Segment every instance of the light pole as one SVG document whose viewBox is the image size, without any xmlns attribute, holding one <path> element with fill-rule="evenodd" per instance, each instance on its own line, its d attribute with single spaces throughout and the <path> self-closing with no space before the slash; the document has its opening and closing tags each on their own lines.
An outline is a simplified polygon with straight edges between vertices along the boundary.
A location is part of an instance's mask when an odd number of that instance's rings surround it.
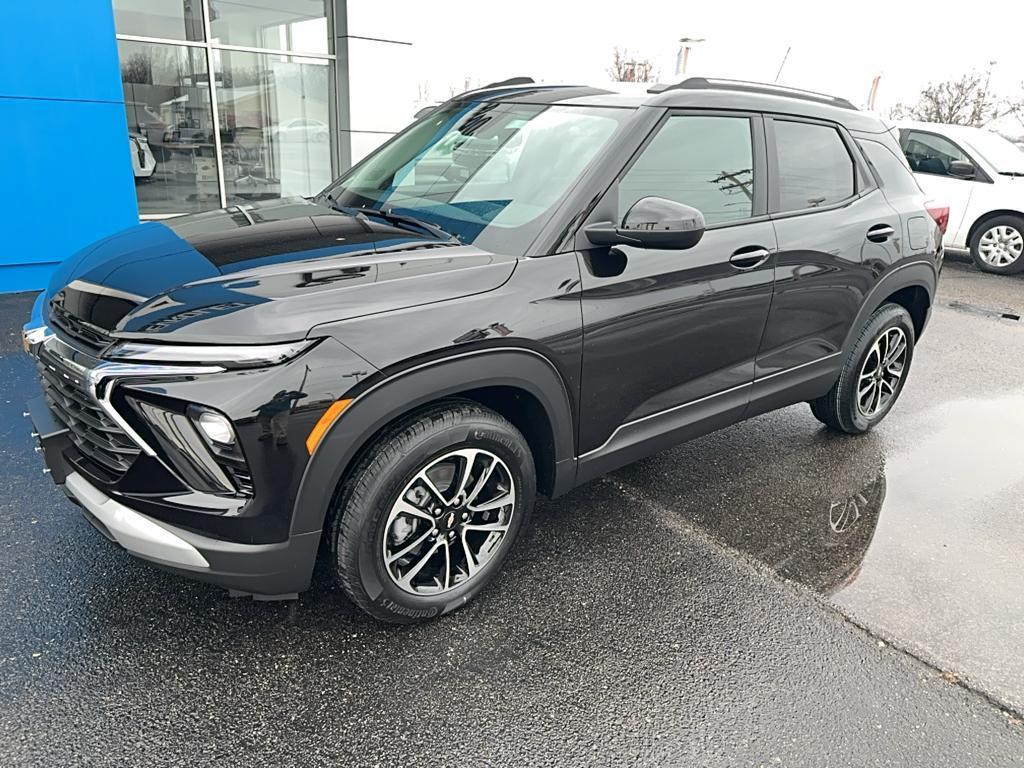
<svg viewBox="0 0 1024 768">
<path fill-rule="evenodd" d="M 680 76 L 685 75 L 687 68 L 689 55 L 691 46 L 698 43 L 705 42 L 706 38 L 696 38 L 684 37 L 679 40 L 680 46 L 677 56 L 676 67 L 676 75 Z"/>
</svg>

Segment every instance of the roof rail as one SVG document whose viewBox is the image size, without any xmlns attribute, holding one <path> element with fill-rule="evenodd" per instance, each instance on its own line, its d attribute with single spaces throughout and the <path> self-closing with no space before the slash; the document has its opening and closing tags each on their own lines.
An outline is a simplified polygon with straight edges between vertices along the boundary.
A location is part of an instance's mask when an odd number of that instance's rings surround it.
<svg viewBox="0 0 1024 768">
<path fill-rule="evenodd" d="M 521 86 L 535 84 L 534 78 L 523 76 L 518 76 L 499 81 L 493 82 L 486 85 L 468 90 L 451 96 L 447 101 L 456 101 L 468 95 L 480 93 L 490 90 L 499 88 Z"/>
<path fill-rule="evenodd" d="M 519 76 L 500 81 L 493 82 L 481 87 L 479 90 L 482 90 L 501 87 L 534 84 L 535 82 L 532 77 L 524 76 Z"/>
<path fill-rule="evenodd" d="M 453 95 L 443 102 L 423 107 L 414 114 L 414 119 L 418 119 L 434 111 L 443 104 L 461 100 L 468 96 L 482 93 L 487 91 L 504 87 L 510 87 L 534 84 L 533 78 L 524 76 L 517 76 L 502 81 L 498 81 Z"/>
<path fill-rule="evenodd" d="M 692 77 L 675 84 L 657 84 L 648 89 L 648 93 L 657 94 L 673 90 L 700 90 L 709 89 L 757 93 L 783 96 L 826 104 L 852 110 L 859 109 L 852 103 L 846 99 L 825 94 L 773 84 L 714 78 Z"/>
</svg>

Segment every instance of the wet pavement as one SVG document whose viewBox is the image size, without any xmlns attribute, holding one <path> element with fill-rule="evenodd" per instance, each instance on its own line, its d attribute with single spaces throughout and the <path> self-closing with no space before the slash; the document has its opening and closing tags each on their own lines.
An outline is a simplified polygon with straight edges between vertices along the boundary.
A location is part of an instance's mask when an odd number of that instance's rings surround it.
<svg viewBox="0 0 1024 768">
<path fill-rule="evenodd" d="M 944 271 L 939 305 L 915 355 L 913 370 L 898 406 L 877 431 L 854 439 L 822 431 L 807 409 L 794 406 L 676 448 L 620 471 L 614 476 L 637 493 L 791 578 L 831 597 L 831 603 L 857 623 L 1020 713 L 1024 708 L 1024 323 L 974 312 L 987 303 L 1024 316 L 1024 277 L 1005 278 L 982 274 L 955 261 Z"/>
<path fill-rule="evenodd" d="M 42 474 L 20 411 L 34 384 L 30 360 L 20 354 L 16 330 L 28 306 L 23 297 L 0 297 L 0 473 L 7 488 L 0 505 L 0 765 L 452 765 L 698 764 L 707 765 L 1012 765 L 1024 763 L 1024 663 L 1024 580 L 1020 572 L 1024 528 L 1024 324 L 973 309 L 1024 310 L 1024 279 L 991 278 L 954 262 L 945 270 L 940 299 L 899 406 L 876 432 L 856 439 L 829 434 L 800 406 L 769 414 L 640 462 L 539 507 L 534 523 L 496 585 L 468 608 L 433 624 L 412 628 L 381 627 L 350 606 L 321 571 L 311 591 L 292 604 L 253 603 L 155 570 L 105 543 Z"/>
</svg>

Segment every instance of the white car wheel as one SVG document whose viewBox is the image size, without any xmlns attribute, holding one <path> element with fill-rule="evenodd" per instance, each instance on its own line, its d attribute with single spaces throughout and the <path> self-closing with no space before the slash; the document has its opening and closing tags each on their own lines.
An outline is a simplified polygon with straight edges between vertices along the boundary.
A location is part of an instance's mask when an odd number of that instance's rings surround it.
<svg viewBox="0 0 1024 768">
<path fill-rule="evenodd" d="M 1012 274 L 1024 270 L 1024 219 L 1016 216 L 1001 216 L 989 220 L 980 226 L 971 239 L 971 254 L 978 267 L 984 271 L 1003 274 Z"/>
</svg>

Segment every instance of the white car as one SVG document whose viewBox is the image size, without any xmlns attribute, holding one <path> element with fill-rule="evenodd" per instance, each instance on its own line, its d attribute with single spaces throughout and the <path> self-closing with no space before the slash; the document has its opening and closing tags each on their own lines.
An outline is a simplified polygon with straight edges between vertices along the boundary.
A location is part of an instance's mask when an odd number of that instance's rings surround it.
<svg viewBox="0 0 1024 768">
<path fill-rule="evenodd" d="M 281 141 L 309 141 L 326 142 L 329 137 L 329 125 L 319 120 L 311 118 L 296 118 L 282 123 L 271 128 L 271 135 L 278 137 Z"/>
<path fill-rule="evenodd" d="M 1024 271 L 1024 151 L 1000 135 L 983 129 L 955 125 L 901 121 L 896 123 L 901 146 L 920 186 L 935 201 L 949 206 L 949 220 L 943 244 L 949 249 L 969 251 L 978 267 L 987 272 L 1010 274 Z"/>
</svg>

